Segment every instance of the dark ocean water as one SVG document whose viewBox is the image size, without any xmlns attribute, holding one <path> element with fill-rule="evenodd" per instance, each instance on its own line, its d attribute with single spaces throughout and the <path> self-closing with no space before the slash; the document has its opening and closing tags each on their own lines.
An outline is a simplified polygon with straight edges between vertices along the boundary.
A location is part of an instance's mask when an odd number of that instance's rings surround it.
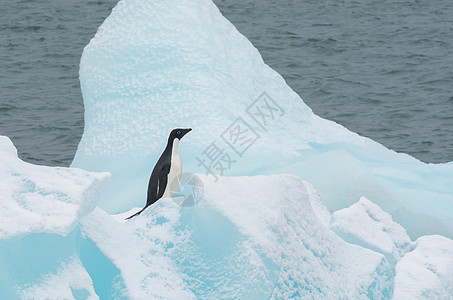
<svg viewBox="0 0 453 300">
<path fill-rule="evenodd" d="M 221 11 L 260 51 L 265 61 L 282 75 L 288 83 L 318 115 L 335 121 L 360 134 L 371 138 L 396 151 L 408 153 L 426 162 L 444 162 L 453 160 L 453 0 L 421 1 L 339 1 L 289 0 L 285 1 L 255 0 L 215 0 Z M 83 106 L 78 77 L 78 65 L 83 48 L 94 35 L 97 29 L 116 4 L 116 0 L 97 1 L 81 0 L 0 0 L 1 9 L 0 14 L 0 134 L 8 136 L 13 140 L 22 159 L 37 164 L 68 166 L 71 162 L 83 131 Z"/>
<path fill-rule="evenodd" d="M 20 156 L 23 160 L 37 164 L 68 166 L 72 160 L 83 132 L 83 104 L 78 77 L 78 68 L 83 48 L 94 35 L 97 29 L 115 5 L 117 1 L 101 2 L 82 0 L 23 0 L 0 0 L 0 134 L 10 137 L 17 148 Z"/>
</svg>

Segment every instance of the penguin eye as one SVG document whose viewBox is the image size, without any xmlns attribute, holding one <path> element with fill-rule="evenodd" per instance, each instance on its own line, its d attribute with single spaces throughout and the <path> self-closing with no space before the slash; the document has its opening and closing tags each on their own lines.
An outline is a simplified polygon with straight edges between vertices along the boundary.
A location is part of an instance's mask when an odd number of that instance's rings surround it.
<svg viewBox="0 0 453 300">
<path fill-rule="evenodd" d="M 181 133 L 181 131 L 178 130 L 177 133 L 179 136 Z"/>
</svg>

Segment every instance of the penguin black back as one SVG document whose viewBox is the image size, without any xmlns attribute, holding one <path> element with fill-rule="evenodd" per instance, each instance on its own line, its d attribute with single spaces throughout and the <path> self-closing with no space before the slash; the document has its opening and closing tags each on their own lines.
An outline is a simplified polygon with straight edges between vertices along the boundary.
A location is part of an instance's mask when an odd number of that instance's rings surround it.
<svg viewBox="0 0 453 300">
<path fill-rule="evenodd" d="M 177 128 L 171 131 L 168 140 L 166 147 L 163 152 L 152 171 L 149 181 L 147 195 L 147 201 L 145 207 L 141 210 L 135 214 L 125 219 L 130 219 L 144 211 L 146 208 L 154 203 L 162 197 L 167 189 L 167 186 L 170 184 L 169 179 L 169 175 L 173 166 L 173 167 L 179 162 L 172 162 L 172 158 L 175 154 L 175 152 L 177 156 L 177 149 L 173 148 L 178 146 L 179 140 L 186 134 L 192 130 L 190 128 L 186 129 Z M 177 157 L 179 158 L 179 154 Z"/>
</svg>

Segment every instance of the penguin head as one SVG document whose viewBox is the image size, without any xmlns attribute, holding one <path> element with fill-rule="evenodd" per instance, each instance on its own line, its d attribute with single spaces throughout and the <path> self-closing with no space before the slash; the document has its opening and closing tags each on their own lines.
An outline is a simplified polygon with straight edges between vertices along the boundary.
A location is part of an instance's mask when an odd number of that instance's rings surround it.
<svg viewBox="0 0 453 300">
<path fill-rule="evenodd" d="M 181 138 L 193 129 L 189 128 L 185 129 L 180 128 L 176 128 L 171 131 L 169 138 L 171 140 L 175 140 L 173 139 L 178 138 L 179 140 L 183 139 Z"/>
</svg>

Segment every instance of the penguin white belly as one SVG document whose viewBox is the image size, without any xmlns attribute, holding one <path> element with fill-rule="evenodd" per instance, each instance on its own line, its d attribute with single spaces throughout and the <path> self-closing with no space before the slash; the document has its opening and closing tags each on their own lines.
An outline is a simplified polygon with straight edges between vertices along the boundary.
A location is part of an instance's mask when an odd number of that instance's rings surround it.
<svg viewBox="0 0 453 300">
<path fill-rule="evenodd" d="M 165 198 L 171 197 L 176 190 L 177 190 L 182 173 L 182 165 L 178 150 L 179 139 L 175 138 L 173 142 L 171 158 L 170 171 L 168 175 L 167 176 L 167 187 L 166 185 L 165 191 L 162 197 Z"/>
</svg>

